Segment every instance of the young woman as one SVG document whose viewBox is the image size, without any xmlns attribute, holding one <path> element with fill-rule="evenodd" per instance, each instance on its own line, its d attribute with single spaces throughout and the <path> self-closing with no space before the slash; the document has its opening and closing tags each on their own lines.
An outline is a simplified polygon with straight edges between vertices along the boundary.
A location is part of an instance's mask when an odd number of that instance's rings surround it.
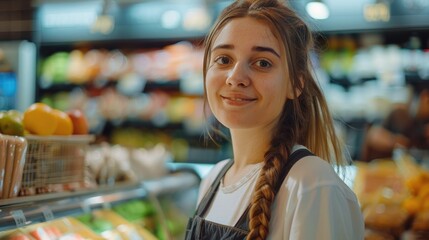
<svg viewBox="0 0 429 240">
<path fill-rule="evenodd" d="M 363 239 L 364 225 L 356 196 L 337 175 L 332 165 L 340 166 L 346 164 L 342 152 L 342 147 L 336 137 L 333 124 L 323 96 L 312 74 L 309 53 L 313 45 L 311 32 L 303 21 L 290 9 L 276 0 L 238 0 L 224 10 L 206 39 L 204 64 L 205 92 L 210 107 L 216 119 L 230 130 L 233 149 L 233 160 L 220 161 L 202 182 L 198 208 L 194 217 L 189 221 L 186 239 L 309 239 Z"/>
</svg>

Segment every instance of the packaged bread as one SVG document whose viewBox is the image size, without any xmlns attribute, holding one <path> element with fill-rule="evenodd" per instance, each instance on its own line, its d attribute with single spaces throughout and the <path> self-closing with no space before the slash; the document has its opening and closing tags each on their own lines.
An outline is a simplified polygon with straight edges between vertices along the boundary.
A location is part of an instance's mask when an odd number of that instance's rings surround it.
<svg viewBox="0 0 429 240">
<path fill-rule="evenodd" d="M 0 134 L 0 199 L 4 198 L 3 197 L 3 191 L 5 172 L 5 168 L 7 152 L 7 139 L 2 137 L 3 135 Z"/>
<path fill-rule="evenodd" d="M 385 232 L 368 229 L 365 230 L 365 235 L 364 239 L 367 240 L 395 240 L 395 237 L 389 234 L 390 233 L 385 233 Z"/>
<path fill-rule="evenodd" d="M 380 160 L 375 160 L 369 163 L 356 163 L 357 171 L 353 186 L 353 189 L 357 196 L 363 209 L 367 206 L 378 203 L 388 204 L 392 204 L 394 205 L 399 204 L 408 196 L 408 192 L 405 186 L 403 176 L 399 171 L 395 162 L 390 159 L 378 159 Z"/>
<path fill-rule="evenodd" d="M 25 138 L 17 136 L 4 135 L 0 134 L 0 176 L 2 179 L 1 198 L 5 199 L 6 198 L 13 197 L 17 196 L 21 183 L 23 170 L 24 169 L 26 150 L 27 152 L 27 142 Z"/>
<path fill-rule="evenodd" d="M 14 154 L 14 165 L 11 180 L 11 185 L 9 191 L 9 198 L 15 197 L 17 196 L 20 189 L 21 184 L 22 180 L 22 176 L 24 168 L 26 157 L 27 145 L 27 141 L 25 138 L 19 137 L 15 137 L 14 140 L 15 149 Z"/>
<path fill-rule="evenodd" d="M 6 157 L 5 162 L 6 160 L 5 167 L 5 172 L 3 190 L 3 198 L 8 198 L 10 188 L 11 184 L 12 173 L 14 165 L 14 156 L 15 146 L 13 142 L 13 138 L 11 136 L 3 135 L 4 138 L 7 138 Z"/>
<path fill-rule="evenodd" d="M 396 237 L 400 236 L 405 230 L 409 224 L 411 216 L 408 212 L 399 205 L 373 204 L 368 206 L 364 209 L 363 214 L 364 219 L 366 228 L 383 232 L 392 235 Z"/>
</svg>

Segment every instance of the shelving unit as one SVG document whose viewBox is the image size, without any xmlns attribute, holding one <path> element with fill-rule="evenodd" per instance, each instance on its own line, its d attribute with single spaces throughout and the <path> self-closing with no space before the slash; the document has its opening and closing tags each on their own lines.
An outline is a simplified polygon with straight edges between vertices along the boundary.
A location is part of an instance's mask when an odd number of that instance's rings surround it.
<svg viewBox="0 0 429 240">
<path fill-rule="evenodd" d="M 134 133 L 144 137 L 159 136 L 169 148 L 183 147 L 182 152 L 192 152 L 193 156 L 184 157 L 177 156 L 177 161 L 205 161 L 213 163 L 228 157 L 228 143 L 221 143 L 221 147 L 213 144 L 205 145 L 203 141 L 205 126 L 203 99 L 203 81 L 199 67 L 182 75 L 180 67 L 173 68 L 173 77 L 169 78 L 165 54 L 165 49 L 183 43 L 178 51 L 184 56 L 182 50 L 190 51 L 191 56 L 185 59 L 185 64 L 178 65 L 194 64 L 201 61 L 192 61 L 194 55 L 199 55 L 202 42 L 220 8 L 220 3 L 200 1 L 188 1 L 179 4 L 169 1 L 118 1 L 108 9 L 100 13 L 103 1 L 71 1 L 55 2 L 42 0 L 37 3 L 35 9 L 35 42 L 37 46 L 38 66 L 41 70 L 36 78 L 36 100 L 48 103 L 61 102 L 57 108 L 62 109 L 70 99 L 81 99 L 80 106 L 88 116 L 92 133 L 107 141 L 117 140 L 116 133 L 135 129 Z M 44 78 L 43 72 L 45 60 L 58 53 L 68 56 L 75 50 L 84 54 L 93 50 L 104 53 L 104 59 L 110 59 L 117 53 L 125 58 L 130 69 L 124 74 L 111 76 L 93 74 L 81 83 L 74 81 L 63 72 L 53 80 Z M 95 21 L 103 13 L 114 19 L 114 26 L 108 34 L 93 29 Z M 164 71 L 156 70 L 148 74 L 138 67 L 145 68 L 144 62 L 137 66 L 132 61 L 139 58 L 150 58 L 150 64 L 164 66 Z M 130 89 L 134 92 L 130 95 L 120 88 L 134 84 L 139 86 Z M 122 84 L 129 73 L 135 77 L 132 81 Z M 174 13 L 181 18 L 166 18 L 166 13 Z M 64 67 L 56 65 L 54 60 L 53 72 Z M 77 94 L 70 98 L 66 97 L 72 92 Z M 104 101 L 113 103 L 102 106 Z M 66 59 L 60 58 L 60 62 L 65 63 Z M 110 116 L 111 111 L 119 115 Z M 202 154 L 206 148 L 209 154 Z M 174 19 L 179 21 L 173 24 Z M 165 136 L 172 137 L 167 140 Z"/>
<path fill-rule="evenodd" d="M 148 180 L 140 183 L 120 184 L 113 186 L 103 186 L 96 189 L 91 189 L 73 192 L 56 193 L 2 200 L 0 202 L 0 231 L 13 229 L 36 223 L 49 221 L 58 218 L 68 216 L 73 216 L 89 212 L 92 210 L 103 208 L 108 208 L 122 202 L 135 199 L 148 199 L 168 194 L 172 194 L 198 187 L 199 183 L 199 176 L 189 171 L 178 172 L 173 173 L 160 179 Z"/>
<path fill-rule="evenodd" d="M 10 68 L 6 74 L 9 74 L 9 77 L 4 79 L 0 76 L 0 95 L 0 110 L 3 110 L 11 108 L 19 110 L 25 110 L 35 99 L 35 85 L 36 63 L 36 47 L 34 43 L 27 41 L 0 41 L 0 51 L 2 56 L 0 61 L 4 61 L 8 64 Z M 8 89 L 3 89 L 3 84 L 7 84 L 8 81 L 15 86 L 11 89 L 17 88 L 16 89 L 12 96 L 7 96 L 12 93 L 6 94 L 2 92 Z"/>
</svg>

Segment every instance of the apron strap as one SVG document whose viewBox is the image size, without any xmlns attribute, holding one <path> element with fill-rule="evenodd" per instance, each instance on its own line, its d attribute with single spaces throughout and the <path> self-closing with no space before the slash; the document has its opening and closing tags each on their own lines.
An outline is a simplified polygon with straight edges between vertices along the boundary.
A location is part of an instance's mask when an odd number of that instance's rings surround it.
<svg viewBox="0 0 429 240">
<path fill-rule="evenodd" d="M 232 166 L 234 162 L 233 160 L 229 160 L 222 169 L 217 176 L 213 182 L 205 195 L 201 201 L 196 211 L 195 215 L 202 217 L 205 213 L 210 205 L 213 198 L 216 193 L 221 181 L 221 180 L 230 167 Z"/>
<path fill-rule="evenodd" d="M 314 154 L 307 149 L 306 148 L 302 148 L 295 151 L 290 155 L 281 173 L 280 177 L 281 181 L 279 181 L 274 190 L 274 193 L 276 196 L 284 180 L 289 172 L 296 162 L 297 162 L 301 159 L 307 156 L 314 156 Z M 243 214 L 235 225 L 235 227 L 248 231 L 250 205 L 249 205 Z"/>
</svg>

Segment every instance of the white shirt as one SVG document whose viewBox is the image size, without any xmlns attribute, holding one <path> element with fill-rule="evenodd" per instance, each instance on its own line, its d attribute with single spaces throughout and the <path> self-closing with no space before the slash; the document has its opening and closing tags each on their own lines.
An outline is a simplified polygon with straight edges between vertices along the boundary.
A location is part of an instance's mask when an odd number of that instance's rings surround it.
<svg viewBox="0 0 429 240">
<path fill-rule="evenodd" d="M 273 203 L 268 239 L 277 240 L 281 239 L 298 240 L 349 240 L 364 240 L 364 224 L 359 204 L 355 194 L 340 178 L 329 163 L 315 156 L 309 156 L 300 160 L 294 165 L 285 179 Z M 251 195 L 263 163 L 253 164 L 252 170 L 238 182 L 229 186 L 223 186 L 222 181 L 210 208 L 205 216 L 206 220 L 232 226 L 236 223 L 250 203 Z M 216 164 L 200 185 L 199 203 L 216 177 L 228 160 L 224 160 Z"/>
</svg>

